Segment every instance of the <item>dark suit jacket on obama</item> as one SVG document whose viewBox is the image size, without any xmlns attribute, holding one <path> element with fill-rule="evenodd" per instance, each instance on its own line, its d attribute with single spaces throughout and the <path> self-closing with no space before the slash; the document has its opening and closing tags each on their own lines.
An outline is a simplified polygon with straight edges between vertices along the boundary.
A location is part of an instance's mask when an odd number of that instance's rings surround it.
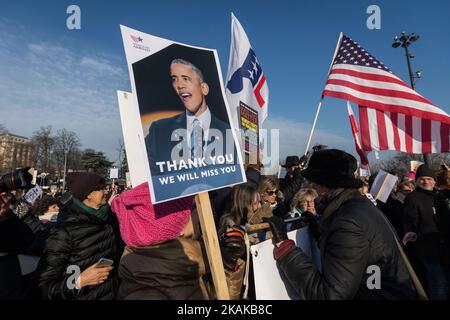
<svg viewBox="0 0 450 320">
<path fill-rule="evenodd" d="M 161 119 L 152 123 L 149 130 L 149 134 L 145 138 L 145 142 L 152 176 L 161 174 L 159 168 L 156 164 L 157 162 L 166 161 L 172 161 L 171 156 L 173 148 L 177 148 L 176 153 L 179 154 L 183 148 L 183 131 L 187 140 L 186 123 L 187 122 L 186 111 L 180 114 L 169 118 Z M 227 129 L 231 129 L 229 125 L 215 116 L 211 112 L 211 119 L 209 131 L 208 144 L 217 141 L 216 139 L 222 139 L 223 154 L 225 157 L 226 149 L 226 137 Z M 221 137 L 214 136 L 210 129 L 215 129 L 221 131 Z M 234 161 L 236 164 L 236 151 L 233 143 L 233 151 Z M 187 160 L 190 156 L 189 152 L 185 156 L 184 154 L 183 159 Z M 189 147 L 186 144 L 185 151 L 189 151 Z M 178 128 L 179 132 L 175 132 Z M 171 140 L 173 136 L 174 141 Z"/>
</svg>

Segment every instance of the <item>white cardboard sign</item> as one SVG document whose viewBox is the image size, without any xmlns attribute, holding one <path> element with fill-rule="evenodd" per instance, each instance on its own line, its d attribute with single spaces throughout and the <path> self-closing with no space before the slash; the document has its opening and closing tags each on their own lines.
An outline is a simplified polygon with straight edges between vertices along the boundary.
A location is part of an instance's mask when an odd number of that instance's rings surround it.
<svg viewBox="0 0 450 320">
<path fill-rule="evenodd" d="M 127 158 L 130 180 L 132 186 L 135 187 L 147 181 L 146 177 L 148 173 L 146 166 L 146 155 L 144 152 L 144 141 L 138 112 L 137 111 L 137 107 L 134 105 L 135 101 L 131 93 L 123 91 L 117 91 L 119 108 L 124 142 Z"/>
<path fill-rule="evenodd" d="M 256 295 L 256 300 L 298 300 L 299 296 L 283 277 L 282 273 L 277 267 L 273 254 L 274 247 L 271 239 L 250 247 L 253 261 L 253 265 Z M 288 235 L 289 239 L 294 240 L 297 246 L 301 248 L 305 254 L 311 257 L 317 268 L 321 271 L 320 251 L 316 242 L 310 234 L 308 226 L 300 229 L 289 232 Z"/>
<path fill-rule="evenodd" d="M 43 192 L 43 191 L 39 185 L 35 185 L 35 187 L 31 188 L 25 195 L 24 197 L 25 201 L 26 201 L 31 204 L 35 201 L 40 197 L 42 196 Z"/>
<path fill-rule="evenodd" d="M 110 179 L 118 179 L 118 168 L 110 168 Z"/>
<path fill-rule="evenodd" d="M 375 200 L 379 200 L 385 203 L 392 191 L 399 177 L 390 174 L 382 170 L 380 170 L 375 179 L 370 191 L 370 195 L 371 194 Z"/>
</svg>

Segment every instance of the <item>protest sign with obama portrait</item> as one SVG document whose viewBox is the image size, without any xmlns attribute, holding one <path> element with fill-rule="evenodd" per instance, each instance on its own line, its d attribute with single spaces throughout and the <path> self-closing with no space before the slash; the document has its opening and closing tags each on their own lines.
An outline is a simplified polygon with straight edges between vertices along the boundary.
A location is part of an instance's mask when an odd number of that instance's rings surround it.
<svg viewBox="0 0 450 320">
<path fill-rule="evenodd" d="M 157 203 L 241 183 L 246 181 L 242 162 L 242 158 L 236 134 L 232 129 L 230 112 L 225 96 L 217 50 L 194 47 L 146 34 L 121 25 L 122 34 L 130 76 L 136 116 L 135 122 L 139 129 L 136 134 L 141 146 L 145 149 L 141 161 L 145 161 L 152 202 Z"/>
</svg>

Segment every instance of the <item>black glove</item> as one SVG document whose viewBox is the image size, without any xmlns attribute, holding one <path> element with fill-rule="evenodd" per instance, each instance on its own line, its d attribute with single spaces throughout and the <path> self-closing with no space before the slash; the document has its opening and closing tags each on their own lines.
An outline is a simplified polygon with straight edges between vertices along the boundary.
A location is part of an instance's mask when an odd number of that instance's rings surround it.
<svg viewBox="0 0 450 320">
<path fill-rule="evenodd" d="M 220 244 L 222 257 L 225 268 L 232 271 L 235 271 L 236 265 L 237 260 L 244 257 L 246 253 L 246 247 L 244 237 L 245 232 L 242 228 L 238 226 L 233 227 L 228 229 L 220 238 Z"/>
<path fill-rule="evenodd" d="M 308 221 L 307 218 L 306 218 L 302 216 L 302 217 L 292 222 L 291 226 L 290 231 L 300 229 L 308 225 Z"/>
<path fill-rule="evenodd" d="M 307 221 L 308 226 L 311 234 L 315 239 L 319 239 L 320 236 L 319 225 L 320 216 L 319 215 L 315 215 L 309 212 L 303 212 L 302 215 Z"/>
<path fill-rule="evenodd" d="M 303 211 L 301 217 L 309 224 L 317 223 L 317 220 L 318 216 L 308 211 Z"/>
<path fill-rule="evenodd" d="M 283 219 L 277 216 L 274 215 L 268 218 L 267 217 L 263 217 L 262 221 L 269 223 L 273 236 L 272 240 L 273 244 L 276 244 L 282 241 L 287 240 L 288 240 L 287 232 L 287 228 L 286 224 Z"/>
</svg>

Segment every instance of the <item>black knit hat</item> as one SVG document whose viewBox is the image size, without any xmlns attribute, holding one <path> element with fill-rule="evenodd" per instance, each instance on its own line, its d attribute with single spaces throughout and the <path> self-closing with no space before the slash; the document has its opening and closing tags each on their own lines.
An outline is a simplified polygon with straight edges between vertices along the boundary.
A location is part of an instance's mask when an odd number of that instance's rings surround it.
<svg viewBox="0 0 450 320">
<path fill-rule="evenodd" d="M 335 149 L 326 149 L 320 151 L 314 152 L 309 161 L 307 168 L 301 172 L 302 176 L 312 182 L 331 188 L 357 188 L 361 187 L 363 183 L 360 179 L 356 178 L 355 173 L 357 169 L 357 160 L 351 155 L 343 151 Z"/>
<path fill-rule="evenodd" d="M 434 179 L 435 179 L 435 175 L 434 173 L 427 165 L 423 164 L 417 169 L 415 177 L 416 182 L 418 178 L 423 177 L 431 177 Z"/>
<path fill-rule="evenodd" d="M 67 179 L 68 189 L 74 197 L 81 201 L 85 200 L 91 192 L 98 190 L 102 190 L 106 185 L 105 179 L 98 175 L 93 173 L 85 172 L 78 172 L 76 173 L 68 173 Z"/>
</svg>

